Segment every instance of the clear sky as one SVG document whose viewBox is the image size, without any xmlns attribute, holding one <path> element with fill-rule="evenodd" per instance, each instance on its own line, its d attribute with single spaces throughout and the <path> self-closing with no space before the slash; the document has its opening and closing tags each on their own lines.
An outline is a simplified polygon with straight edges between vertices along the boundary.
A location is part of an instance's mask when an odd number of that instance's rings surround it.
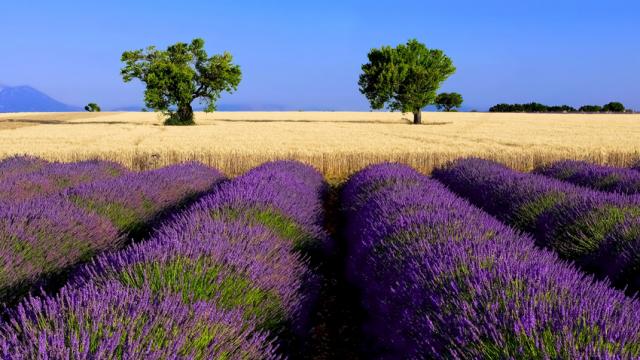
<svg viewBox="0 0 640 360">
<path fill-rule="evenodd" d="M 467 108 L 485 110 L 495 103 L 536 101 L 551 104 L 600 104 L 617 99 L 629 107 L 640 109 L 640 0 L 484 0 L 447 1 L 413 0 L 378 1 L 366 0 L 281 0 L 277 1 L 209 0 L 194 1 L 135 0 L 72 1 L 66 0 L 2 0 L 0 4 L 0 83 L 7 85 L 31 85 L 66 103 L 80 106 L 94 100 L 106 108 L 142 104 L 142 85 L 123 83 L 119 74 L 122 51 L 154 45 L 164 47 L 178 41 L 188 42 L 195 37 L 204 37 L 209 53 L 231 51 L 244 73 L 238 92 L 223 97 L 222 103 L 259 106 L 279 105 L 294 109 L 366 110 L 369 106 L 358 90 L 357 80 L 369 48 L 402 43 L 414 37 L 431 47 L 440 48 L 452 58 L 458 70 L 443 86 L 443 90 L 461 92 L 465 98 Z"/>
</svg>

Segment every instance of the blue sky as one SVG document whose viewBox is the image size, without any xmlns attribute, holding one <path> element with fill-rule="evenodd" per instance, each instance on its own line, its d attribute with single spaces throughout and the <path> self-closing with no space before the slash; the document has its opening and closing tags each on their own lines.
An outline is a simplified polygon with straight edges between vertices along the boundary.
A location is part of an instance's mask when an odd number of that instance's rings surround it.
<svg viewBox="0 0 640 360">
<path fill-rule="evenodd" d="M 443 86 L 443 90 L 461 92 L 465 98 L 466 107 L 484 110 L 495 103 L 536 101 L 545 103 L 577 105 L 618 100 L 633 108 L 640 109 L 640 2 L 635 0 L 448 1 L 408 0 L 384 1 L 289 1 L 226 1 L 129 1 L 121 0 L 101 1 L 0 1 L 0 82 L 9 85 L 31 85 L 66 103 L 82 105 L 94 100 L 106 108 L 141 104 L 143 88 L 140 84 L 123 83 L 119 74 L 121 52 L 153 45 L 164 47 L 172 43 L 202 36 L 210 53 L 229 50 L 243 69 L 243 80 L 237 93 L 223 97 L 222 103 L 258 106 L 279 105 L 294 109 L 366 110 L 369 106 L 358 90 L 357 79 L 369 48 L 402 43 L 414 37 L 432 47 L 443 49 L 453 60 L 459 70 Z"/>
</svg>

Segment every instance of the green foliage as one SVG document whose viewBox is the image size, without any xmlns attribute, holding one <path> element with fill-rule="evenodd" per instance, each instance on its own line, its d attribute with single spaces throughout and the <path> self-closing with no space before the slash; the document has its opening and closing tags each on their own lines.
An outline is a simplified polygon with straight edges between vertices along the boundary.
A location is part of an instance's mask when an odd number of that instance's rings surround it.
<svg viewBox="0 0 640 360">
<path fill-rule="evenodd" d="M 537 221 L 544 212 L 552 208 L 564 200 L 564 193 L 547 193 L 529 202 L 522 204 L 516 211 L 513 216 L 513 223 L 515 227 L 521 230 L 533 233 L 535 230 Z"/>
<path fill-rule="evenodd" d="M 104 203 L 85 199 L 78 197 L 73 197 L 71 200 L 77 205 L 95 212 L 100 215 L 104 216 L 110 220 L 117 229 L 133 238 L 139 238 L 147 234 L 149 230 L 149 226 L 146 222 L 148 217 L 152 215 L 152 203 L 147 200 L 143 200 L 143 210 L 129 208 L 122 204 L 117 202 L 109 203 Z"/>
<path fill-rule="evenodd" d="M 144 49 L 123 52 L 121 60 L 124 64 L 121 73 L 124 81 L 128 82 L 134 79 L 139 79 L 146 85 L 145 98 L 145 104 L 147 108 L 165 113 L 168 117 L 164 124 L 171 125 L 194 125 L 192 103 L 197 100 L 206 106 L 205 111 L 209 112 L 216 111 L 215 103 L 220 97 L 222 92 L 234 92 L 241 81 L 241 71 L 239 66 L 232 63 L 232 55 L 227 52 L 209 57 L 204 49 L 204 39 L 194 39 L 190 44 L 178 43 L 170 46 L 165 50 L 159 50 L 152 46 Z"/>
<path fill-rule="evenodd" d="M 489 109 L 490 112 L 514 112 L 537 113 L 564 113 L 587 112 L 591 113 L 604 112 L 608 112 L 621 113 L 626 111 L 624 105 L 618 102 L 611 102 L 603 106 L 593 105 L 585 105 L 576 110 L 576 109 L 568 105 L 552 106 L 548 106 L 540 103 L 532 102 L 533 103 L 521 104 L 497 104 Z"/>
<path fill-rule="evenodd" d="M 94 103 L 90 103 L 84 107 L 85 110 L 89 112 L 100 112 L 101 110 L 101 109 L 98 104 Z"/>
<path fill-rule="evenodd" d="M 441 83 L 456 71 L 451 60 L 441 50 L 429 49 L 423 44 L 414 39 L 405 44 L 401 44 L 395 48 L 387 46 L 377 49 L 372 49 L 368 55 L 369 62 L 362 66 L 362 73 L 359 80 L 360 91 L 367 97 L 373 109 L 382 109 L 386 106 L 391 111 L 413 112 L 414 116 L 414 123 L 420 123 L 421 110 L 426 106 L 434 103 L 437 91 Z"/>
<path fill-rule="evenodd" d="M 458 93 L 453 92 L 451 93 L 442 93 L 437 96 L 435 100 L 436 107 L 440 110 L 447 112 L 455 111 L 455 109 L 460 107 L 463 103 L 463 99 L 462 95 Z"/>
<path fill-rule="evenodd" d="M 231 208 L 225 208 L 211 214 L 213 218 L 241 219 L 251 225 L 258 224 L 262 225 L 273 231 L 276 235 L 289 240 L 293 243 L 293 250 L 305 253 L 313 252 L 316 249 L 312 248 L 318 243 L 311 233 L 310 235 L 293 220 L 283 215 L 275 209 L 254 207 L 240 210 Z"/>
<path fill-rule="evenodd" d="M 611 102 L 603 106 L 602 111 L 605 112 L 623 112 L 625 111 L 625 107 L 622 103 L 618 102 Z"/>
<path fill-rule="evenodd" d="M 533 103 L 521 104 L 499 104 L 494 106 L 489 109 L 490 112 L 514 112 L 537 113 L 546 113 L 550 112 L 555 113 L 573 113 L 578 111 L 576 109 L 568 105 L 564 105 L 548 106 L 540 103 L 532 102 Z"/>
<path fill-rule="evenodd" d="M 621 224 L 628 218 L 640 216 L 640 208 L 636 207 L 625 207 L 605 206 L 605 207 L 597 209 L 579 218 L 572 224 L 564 228 L 556 240 L 557 244 L 553 246 L 563 258 L 567 259 L 578 260 L 591 255 L 598 249 L 608 234 Z"/>
<path fill-rule="evenodd" d="M 261 289 L 253 284 L 249 278 L 225 265 L 218 264 L 206 257 L 194 258 L 179 256 L 168 261 L 161 262 L 155 261 L 137 263 L 119 273 L 116 278 L 125 285 L 140 288 L 149 287 L 155 294 L 180 294 L 185 302 L 211 301 L 223 309 L 241 308 L 248 318 L 256 318 L 262 327 L 268 329 L 277 329 L 285 320 L 285 314 L 277 294 Z"/>
<path fill-rule="evenodd" d="M 598 105 L 585 105 L 579 108 L 580 113 L 581 112 L 600 112 L 602 111 L 602 107 Z"/>
</svg>

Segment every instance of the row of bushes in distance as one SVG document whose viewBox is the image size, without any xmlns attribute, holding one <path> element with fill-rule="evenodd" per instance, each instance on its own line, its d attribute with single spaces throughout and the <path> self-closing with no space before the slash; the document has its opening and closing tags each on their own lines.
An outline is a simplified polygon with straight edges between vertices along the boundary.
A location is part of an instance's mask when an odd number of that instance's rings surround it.
<svg viewBox="0 0 640 360">
<path fill-rule="evenodd" d="M 491 112 L 512 112 L 519 113 L 517 112 L 534 113 L 575 113 L 579 112 L 586 113 L 595 113 L 599 112 L 608 113 L 624 113 L 626 110 L 623 104 L 619 102 L 611 102 L 603 106 L 593 105 L 587 105 L 583 106 L 578 109 L 567 105 L 555 106 L 550 106 L 534 102 L 530 103 L 522 104 L 506 104 L 504 103 L 495 105 L 488 110 Z"/>
<path fill-rule="evenodd" d="M 128 173 L 120 177 L 84 184 L 67 189 L 64 193 L 32 198 L 26 201 L 5 201 L 0 209 L 0 302 L 7 306 L 13 304 L 28 292 L 43 286 L 54 285 L 58 277 L 77 264 L 86 261 L 99 252 L 120 247 L 126 242 L 126 236 L 133 236 L 148 230 L 154 220 L 166 209 L 182 203 L 187 199 L 208 190 L 223 178 L 219 172 L 199 164 L 184 164 L 140 173 Z M 71 165 L 66 169 L 78 169 Z"/>
<path fill-rule="evenodd" d="M 537 167 L 533 172 L 546 176 L 601 191 L 622 193 L 629 194 L 636 194 L 640 193 L 640 172 L 635 170 L 602 165 L 598 165 L 582 161 L 567 160 Z"/>
<path fill-rule="evenodd" d="M 640 289 L 640 206 L 640 197 L 596 191 L 536 174 L 521 173 L 490 161 L 478 159 L 463 159 L 435 171 L 432 175 L 459 195 L 468 199 L 491 214 L 519 229 L 534 234 L 539 245 L 553 249 L 563 258 L 574 261 L 585 270 L 601 277 L 607 277 L 617 286 L 634 292 Z"/>
<path fill-rule="evenodd" d="M 345 186 L 342 200 L 346 210 L 350 248 L 350 277 L 362 291 L 362 301 L 369 317 L 364 329 L 370 338 L 365 347 L 373 351 L 367 357 L 385 359 L 508 359 L 619 359 L 640 357 L 640 304 L 603 283 L 594 281 L 560 260 L 552 253 L 535 247 L 532 239 L 513 230 L 453 194 L 440 184 L 402 165 L 385 164 L 370 167 L 354 175 Z"/>
<path fill-rule="evenodd" d="M 314 170 L 299 163 L 278 162 L 263 165 L 232 181 L 223 184 L 158 230 L 149 241 L 135 244 L 119 252 L 100 256 L 82 269 L 56 297 L 31 298 L 11 314 L 11 319 L 0 327 L 0 349 L 18 359 L 31 359 L 44 352 L 52 358 L 92 359 L 97 358 L 125 358 L 266 359 L 279 358 L 276 337 L 303 330 L 313 292 L 309 287 L 313 282 L 313 274 L 303 253 L 310 246 L 324 249 L 328 242 L 320 225 L 323 221 L 322 202 L 325 186 L 322 176 Z"/>
</svg>

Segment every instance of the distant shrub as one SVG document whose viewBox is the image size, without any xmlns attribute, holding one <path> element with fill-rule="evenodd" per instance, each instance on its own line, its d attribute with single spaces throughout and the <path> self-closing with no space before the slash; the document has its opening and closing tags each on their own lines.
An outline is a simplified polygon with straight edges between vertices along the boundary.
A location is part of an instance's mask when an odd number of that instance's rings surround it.
<svg viewBox="0 0 640 360">
<path fill-rule="evenodd" d="M 84 107 L 85 110 L 89 112 L 100 112 L 101 110 L 100 106 L 98 104 L 94 103 L 90 103 Z"/>
<path fill-rule="evenodd" d="M 625 107 L 622 103 L 618 102 L 611 102 L 603 106 L 602 111 L 605 112 L 609 112 L 618 113 L 625 112 Z"/>
<path fill-rule="evenodd" d="M 435 100 L 435 104 L 438 109 L 447 112 L 457 111 L 456 108 L 458 108 L 462 105 L 463 101 L 462 95 L 458 93 L 453 92 L 451 93 L 442 93 L 437 96 Z"/>
<path fill-rule="evenodd" d="M 581 112 L 600 112 L 602 111 L 602 107 L 598 105 L 586 105 L 579 108 L 580 113 Z"/>
</svg>

